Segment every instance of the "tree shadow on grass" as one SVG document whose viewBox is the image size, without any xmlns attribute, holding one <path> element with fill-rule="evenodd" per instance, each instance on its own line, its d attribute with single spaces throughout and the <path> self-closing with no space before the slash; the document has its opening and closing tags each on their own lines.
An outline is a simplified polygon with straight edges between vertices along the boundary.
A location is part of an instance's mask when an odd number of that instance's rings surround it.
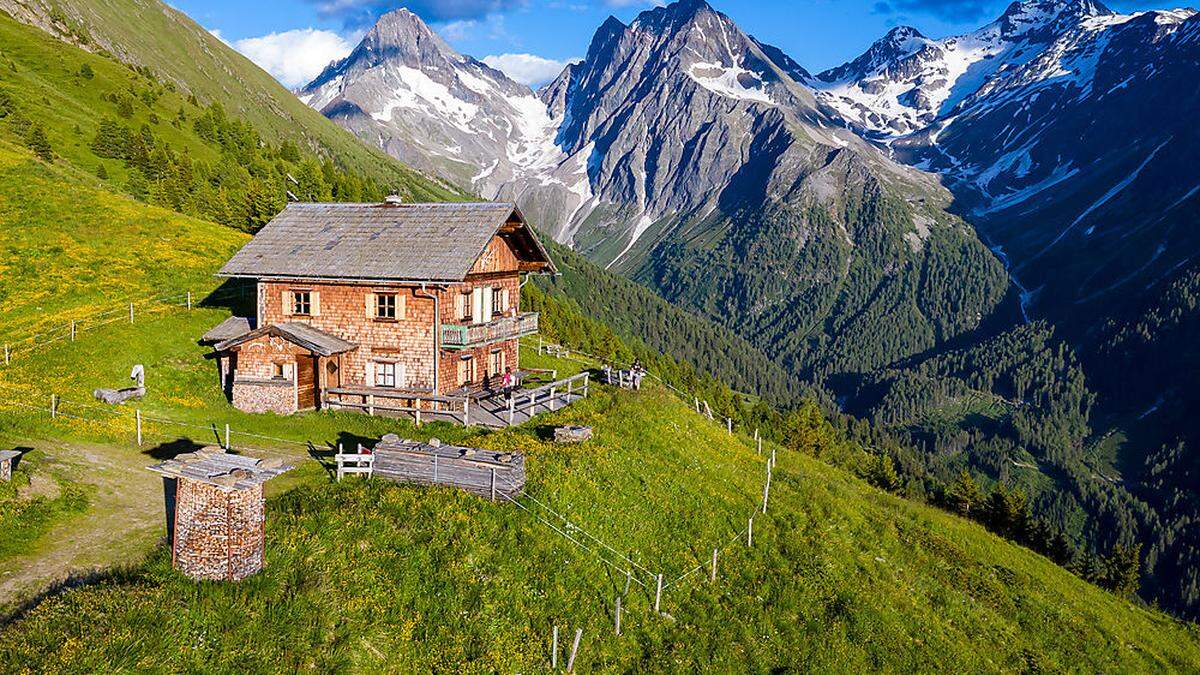
<svg viewBox="0 0 1200 675">
<path fill-rule="evenodd" d="M 159 461 L 163 461 L 171 459 L 181 454 L 193 452 L 215 444 L 201 444 L 189 438 L 180 438 L 175 440 L 157 445 L 143 451 L 143 454 Z"/>
<path fill-rule="evenodd" d="M 198 302 L 199 307 L 226 309 L 236 316 L 252 317 L 257 315 L 256 307 L 257 301 L 257 285 L 252 281 L 241 279 L 226 279 L 223 283 Z"/>
</svg>

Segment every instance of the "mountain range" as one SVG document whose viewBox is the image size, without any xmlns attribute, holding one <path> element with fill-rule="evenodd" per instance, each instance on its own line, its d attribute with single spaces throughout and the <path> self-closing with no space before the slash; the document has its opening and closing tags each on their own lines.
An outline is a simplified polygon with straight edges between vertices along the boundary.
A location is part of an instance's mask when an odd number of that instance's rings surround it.
<svg viewBox="0 0 1200 675">
<path fill-rule="evenodd" d="M 1189 274 L 1200 245 L 1194 225 L 1200 197 L 1200 169 L 1195 165 L 1200 19 L 1192 9 L 1119 14 L 1093 0 L 1023 0 L 977 31 L 936 40 L 900 25 L 846 64 L 813 74 L 772 45 L 761 43 L 702 0 L 682 0 L 643 12 L 627 25 L 611 17 L 598 28 L 584 57 L 537 92 L 454 50 L 406 9 L 385 14 L 354 51 L 298 92 L 302 99 L 376 148 L 486 197 L 511 199 L 558 242 L 652 289 L 672 303 L 734 330 L 792 374 L 828 393 L 850 412 L 910 432 L 930 449 L 928 469 L 944 475 L 966 465 L 1010 481 L 1013 466 L 1041 466 L 1024 485 L 1045 515 L 1093 544 L 1133 535 L 1148 544 L 1147 567 L 1176 570 L 1151 595 L 1179 608 L 1200 602 L 1200 587 L 1176 571 L 1194 568 L 1200 550 L 1183 531 L 1200 511 L 1197 491 L 1160 478 L 1164 462 L 1188 474 L 1189 409 L 1182 394 L 1197 369 L 1176 347 L 1192 327 L 1169 320 L 1194 306 Z M 1095 478 L 1120 472 L 1119 484 Z"/>
</svg>

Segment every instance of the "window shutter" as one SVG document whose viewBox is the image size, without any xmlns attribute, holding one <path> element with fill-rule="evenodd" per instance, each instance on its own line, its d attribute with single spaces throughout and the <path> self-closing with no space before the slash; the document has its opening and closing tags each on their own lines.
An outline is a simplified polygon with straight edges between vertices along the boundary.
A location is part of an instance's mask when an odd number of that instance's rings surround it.
<svg viewBox="0 0 1200 675">
<path fill-rule="evenodd" d="M 396 319 L 407 319 L 407 304 L 406 300 L 407 296 L 403 293 L 398 293 L 396 297 Z"/>
<path fill-rule="evenodd" d="M 403 388 L 407 386 L 406 367 L 404 363 L 397 363 L 395 366 L 395 386 L 398 388 Z"/>
<path fill-rule="evenodd" d="M 463 294 L 459 293 L 454 296 L 454 302 L 455 320 L 461 320 L 465 315 L 465 297 Z"/>
<path fill-rule="evenodd" d="M 286 290 L 282 291 L 281 298 L 282 316 L 291 316 L 293 313 L 293 302 L 292 293 Z"/>
<path fill-rule="evenodd" d="M 375 385 L 375 362 L 367 362 L 366 367 L 366 371 L 365 382 L 366 386 L 371 387 Z"/>
<path fill-rule="evenodd" d="M 375 294 L 368 291 L 365 295 L 365 307 L 366 317 L 371 318 L 376 318 L 376 303 Z"/>
<path fill-rule="evenodd" d="M 310 315 L 314 317 L 320 317 L 320 293 L 316 291 L 311 291 L 310 296 L 311 304 Z"/>
<path fill-rule="evenodd" d="M 506 288 L 502 292 L 502 311 L 507 312 L 510 308 L 510 290 Z"/>
</svg>

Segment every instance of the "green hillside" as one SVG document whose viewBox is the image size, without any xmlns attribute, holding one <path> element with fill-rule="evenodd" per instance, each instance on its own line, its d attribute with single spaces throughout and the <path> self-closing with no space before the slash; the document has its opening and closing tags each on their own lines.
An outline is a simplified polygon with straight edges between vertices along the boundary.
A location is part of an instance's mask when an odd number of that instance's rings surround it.
<svg viewBox="0 0 1200 675">
<path fill-rule="evenodd" d="M 524 449 L 530 455 L 531 486 L 523 505 L 495 504 L 448 490 L 314 480 L 269 502 L 267 571 L 243 584 L 195 584 L 172 573 L 166 551 L 90 586 L 48 599 L 4 630 L 3 670 L 138 670 L 167 662 L 186 670 L 427 670 L 437 668 L 527 672 L 547 666 L 551 627 L 585 630 L 577 664 L 579 670 L 929 670 L 990 671 L 1079 669 L 1110 672 L 1190 670 L 1200 665 L 1200 638 L 1194 630 L 1090 586 L 1045 560 L 951 516 L 886 495 L 804 454 L 779 455 L 768 514 L 755 517 L 753 546 L 747 547 L 741 533 L 759 498 L 764 461 L 743 438 L 733 438 L 660 390 L 635 394 L 604 392 L 545 421 L 595 424 L 598 441 L 567 449 L 540 441 L 536 427 L 471 438 L 483 447 Z M 613 601 L 624 593 L 624 562 L 578 532 L 585 531 L 637 563 L 619 638 L 612 631 Z M 555 518 L 537 502 L 569 517 L 577 537 L 596 548 L 585 552 L 538 519 Z M 652 573 L 674 582 L 697 564 L 704 569 L 667 587 L 660 616 L 652 612 Z M 707 582 L 707 561 L 714 545 L 722 548 L 717 583 Z"/>
<path fill-rule="evenodd" d="M 230 63 L 209 63 L 197 54 L 190 68 L 209 68 L 227 75 L 225 88 L 197 92 L 180 84 L 180 78 L 193 72 L 166 70 L 167 62 L 148 67 L 140 61 L 120 61 L 107 52 L 91 53 L 69 45 L 38 28 L 18 22 L 0 11 L 0 137 L 35 150 L 47 161 L 67 163 L 144 202 L 246 230 L 254 230 L 279 211 L 290 197 L 311 201 L 372 201 L 394 191 L 413 201 L 461 198 L 463 193 L 427 179 L 383 155 L 374 152 L 315 112 L 308 110 L 267 75 L 198 28 L 193 33 L 175 34 L 185 28 L 185 20 L 177 17 L 158 31 L 145 32 L 145 25 L 122 23 L 137 29 L 144 40 L 162 39 L 163 45 L 148 45 L 148 54 L 169 55 L 173 48 L 203 48 L 208 60 L 225 59 Z M 174 13 L 164 7 L 153 14 L 166 22 Z M 279 116 L 295 107 L 294 120 Z M 130 59 L 130 51 L 117 52 Z"/>
<path fill-rule="evenodd" d="M 277 145 L 290 140 L 308 152 L 334 159 L 347 168 L 401 191 L 411 190 L 416 197 L 458 194 L 457 188 L 440 185 L 393 160 L 385 154 L 368 147 L 301 102 L 264 71 L 201 27 L 185 14 L 157 0 L 0 0 L 0 9 L 26 23 L 36 25 L 87 50 L 111 56 L 115 61 L 135 66 L 186 95 L 194 95 L 202 105 L 219 102 L 231 115 L 249 122 L 267 142 Z M 11 43 L 0 42 L 4 49 Z"/>
<path fill-rule="evenodd" d="M 165 306 L 129 322 L 90 326 L 77 340 L 22 353 L 0 376 L 0 435 L 4 443 L 61 447 L 57 454 L 106 457 L 130 469 L 110 473 L 95 502 L 54 511 L 58 523 L 91 516 L 127 482 L 140 481 L 153 454 L 213 442 L 207 424 L 229 421 L 259 452 L 283 453 L 299 466 L 268 505 L 268 571 L 242 584 L 191 583 L 176 575 L 149 531 L 138 535 L 148 559 L 115 569 L 94 582 L 49 596 L 9 621 L 1 632 L 0 671 L 145 670 L 169 663 L 182 670 L 419 670 L 460 667 L 482 671 L 527 671 L 545 668 L 552 626 L 561 626 L 565 661 L 567 636 L 583 628 L 578 670 L 768 670 L 772 669 L 973 670 L 1077 669 L 1110 671 L 1191 670 L 1200 665 L 1200 638 L 1194 629 L 1094 587 L 1046 560 L 953 516 L 881 492 L 821 460 L 861 451 L 821 420 L 792 430 L 791 451 L 779 448 L 768 513 L 755 516 L 753 546 L 744 544 L 746 521 L 760 503 L 766 460 L 743 433 L 732 435 L 656 385 L 636 394 L 597 387 L 592 398 L 521 428 L 495 433 L 345 414 L 311 413 L 288 419 L 236 413 L 224 400 L 194 335 L 229 313 L 226 302 L 208 302 L 191 310 Z M 9 220 L 0 229 L 6 316 L 22 317 L 10 334 L 23 334 L 53 317 L 86 318 L 129 295 L 155 295 L 164 284 L 208 290 L 216 286 L 209 274 L 246 235 L 108 193 L 101 182 L 67 165 L 49 165 L 21 146 L 0 148 L 0 201 Z M 495 504 L 451 491 L 359 482 L 333 484 L 317 458 L 273 438 L 327 444 L 377 436 L 386 431 L 528 452 L 531 486 L 521 505 Z M 151 392 L 142 404 L 150 447 L 134 446 L 131 410 L 84 408 L 91 387 L 122 380 L 134 359 L 147 364 Z M 547 424 L 594 424 L 596 441 L 568 448 L 543 441 Z M 54 421 L 25 407 L 53 392 L 66 401 Z M 161 534 L 161 505 L 153 481 L 132 494 L 147 504 Z M 23 556 L 69 544 L 35 533 Z M 666 580 L 661 616 L 651 612 L 653 574 Z M 588 364 L 546 360 L 526 350 L 527 363 L 569 370 Z M 623 636 L 612 634 L 612 606 L 623 595 Z M 704 580 L 713 547 L 720 547 L 718 582 Z M 131 534 L 113 522 L 108 548 L 120 549 Z M 630 592 L 624 596 L 626 567 L 634 569 Z M 45 461 L 35 457 L 30 469 L 36 479 Z M 588 546 L 577 546 L 548 523 Z M 27 254 L 38 264 L 19 267 Z"/>
</svg>

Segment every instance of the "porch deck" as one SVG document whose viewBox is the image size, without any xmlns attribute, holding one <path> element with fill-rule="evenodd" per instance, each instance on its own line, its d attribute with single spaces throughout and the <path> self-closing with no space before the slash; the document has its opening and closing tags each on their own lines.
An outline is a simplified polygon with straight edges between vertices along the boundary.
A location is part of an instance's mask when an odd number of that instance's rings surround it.
<svg viewBox="0 0 1200 675">
<path fill-rule="evenodd" d="M 445 421 L 465 426 L 476 425 L 497 429 L 524 423 L 539 414 L 559 410 L 588 395 L 590 374 L 586 372 L 531 388 L 520 388 L 510 393 L 474 393 L 450 396 L 432 394 L 427 391 L 393 389 L 377 387 L 355 387 L 331 388 L 325 392 L 324 406 L 330 409 L 350 409 L 363 411 L 370 415 L 380 415 L 412 419 L 418 424 L 433 421 Z"/>
</svg>

